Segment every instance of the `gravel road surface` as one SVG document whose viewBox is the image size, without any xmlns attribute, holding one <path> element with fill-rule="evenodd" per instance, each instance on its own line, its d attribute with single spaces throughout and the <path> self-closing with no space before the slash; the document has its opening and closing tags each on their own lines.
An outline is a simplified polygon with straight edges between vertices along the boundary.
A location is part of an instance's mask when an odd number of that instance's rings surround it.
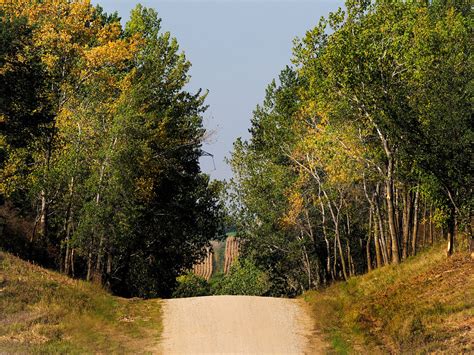
<svg viewBox="0 0 474 355">
<path fill-rule="evenodd" d="M 167 300 L 163 301 L 163 321 L 164 327 L 159 352 L 165 354 L 264 354 L 314 354 L 320 351 L 310 350 L 310 339 L 312 335 L 312 322 L 300 301 L 291 299 L 245 296 L 210 296 Z"/>
</svg>

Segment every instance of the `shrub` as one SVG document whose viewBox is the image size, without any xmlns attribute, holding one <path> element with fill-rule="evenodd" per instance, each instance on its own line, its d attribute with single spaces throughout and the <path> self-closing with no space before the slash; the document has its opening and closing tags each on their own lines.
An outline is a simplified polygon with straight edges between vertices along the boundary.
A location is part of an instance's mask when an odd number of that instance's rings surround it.
<svg viewBox="0 0 474 355">
<path fill-rule="evenodd" d="M 219 272 L 215 274 L 214 274 L 209 281 L 210 289 L 210 293 L 214 295 L 218 295 L 220 294 L 220 290 L 222 286 L 223 279 L 225 278 L 225 274 L 223 272 Z"/>
<path fill-rule="evenodd" d="M 230 270 L 229 274 L 216 282 L 213 291 L 215 294 L 240 295 L 250 295 L 261 296 L 268 292 L 270 288 L 270 283 L 267 274 L 256 267 L 252 261 L 246 259 L 242 261 L 236 261 Z"/>
<path fill-rule="evenodd" d="M 172 296 L 175 298 L 203 296 L 211 295 L 209 283 L 203 278 L 198 276 L 191 272 L 188 273 L 177 278 L 178 285 Z"/>
</svg>

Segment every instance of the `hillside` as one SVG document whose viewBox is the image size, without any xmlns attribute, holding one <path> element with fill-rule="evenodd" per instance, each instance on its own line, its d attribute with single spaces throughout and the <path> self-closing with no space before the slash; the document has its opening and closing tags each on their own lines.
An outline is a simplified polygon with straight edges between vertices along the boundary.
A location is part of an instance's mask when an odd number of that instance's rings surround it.
<svg viewBox="0 0 474 355">
<path fill-rule="evenodd" d="M 71 279 L 62 275 L 44 269 L 21 260 L 9 254 L 0 252 L 0 350 L 9 353 L 83 353 L 92 352 L 96 353 L 125 352 L 135 352 L 139 349 L 147 350 L 156 345 L 161 329 L 160 300 L 124 299 L 112 296 L 96 285 Z"/>
<path fill-rule="evenodd" d="M 453 353 L 469 353 L 474 351 L 474 263 L 467 253 L 459 253 L 446 260 L 443 247 L 438 247 L 422 253 L 397 266 L 390 265 L 361 276 L 351 278 L 348 282 L 335 284 L 320 292 L 308 292 L 303 297 L 312 309 L 317 329 L 321 329 L 337 353 L 363 352 L 418 353 L 432 352 Z"/>
</svg>

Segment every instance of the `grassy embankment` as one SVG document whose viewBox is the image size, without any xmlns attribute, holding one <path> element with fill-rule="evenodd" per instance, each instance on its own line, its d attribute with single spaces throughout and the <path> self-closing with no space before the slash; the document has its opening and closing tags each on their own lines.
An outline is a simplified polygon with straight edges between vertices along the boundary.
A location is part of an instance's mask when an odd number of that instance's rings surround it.
<svg viewBox="0 0 474 355">
<path fill-rule="evenodd" d="M 416 256 L 397 266 L 390 265 L 361 276 L 351 278 L 348 282 L 337 283 L 322 291 L 305 293 L 304 298 L 312 310 L 317 328 L 331 345 L 334 352 L 341 353 L 416 353 L 437 352 L 458 354 L 474 352 L 474 262 L 467 253 L 459 253 L 448 259 L 444 256 L 444 248 L 436 247 Z"/>
<path fill-rule="evenodd" d="M 125 299 L 112 296 L 97 285 L 73 279 L 28 263 L 6 253 L 0 252 L 0 350 L 9 353 L 118 353 L 127 352 L 134 353 L 149 352 L 156 346 L 161 330 L 160 300 Z"/>
</svg>

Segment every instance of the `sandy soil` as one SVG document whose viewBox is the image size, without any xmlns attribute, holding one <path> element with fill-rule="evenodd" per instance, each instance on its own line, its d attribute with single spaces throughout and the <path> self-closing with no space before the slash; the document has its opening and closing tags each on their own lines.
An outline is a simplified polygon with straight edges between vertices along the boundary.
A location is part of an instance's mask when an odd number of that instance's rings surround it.
<svg viewBox="0 0 474 355">
<path fill-rule="evenodd" d="M 169 300 L 163 301 L 164 328 L 159 351 L 164 354 L 294 354 L 315 354 L 323 350 L 310 349 L 310 343 L 314 345 L 312 322 L 306 311 L 297 300 L 244 296 L 212 296 Z"/>
</svg>

